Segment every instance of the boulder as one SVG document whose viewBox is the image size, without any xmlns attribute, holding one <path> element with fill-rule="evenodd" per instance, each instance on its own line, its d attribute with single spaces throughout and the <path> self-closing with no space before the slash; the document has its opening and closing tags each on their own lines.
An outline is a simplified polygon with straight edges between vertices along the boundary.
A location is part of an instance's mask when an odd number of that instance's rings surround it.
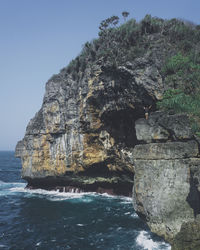
<svg viewBox="0 0 200 250">
<path fill-rule="evenodd" d="M 147 120 L 143 118 L 139 119 L 135 122 L 135 127 L 137 139 L 140 141 L 151 142 L 157 140 L 155 141 L 163 140 L 167 140 L 169 137 L 169 133 L 167 130 L 160 126 L 149 123 L 149 120 Z M 151 118 L 150 118 L 151 120 L 153 119 Z"/>
<path fill-rule="evenodd" d="M 177 140 L 186 140 L 191 139 L 194 137 L 191 129 L 189 119 L 187 115 L 183 114 L 169 114 L 165 112 L 161 111 L 157 111 L 150 114 L 148 120 L 144 119 L 138 119 L 135 123 L 136 135 L 138 140 L 146 142 L 146 143 L 158 141 L 167 141 L 168 139 L 176 141 Z"/>
</svg>

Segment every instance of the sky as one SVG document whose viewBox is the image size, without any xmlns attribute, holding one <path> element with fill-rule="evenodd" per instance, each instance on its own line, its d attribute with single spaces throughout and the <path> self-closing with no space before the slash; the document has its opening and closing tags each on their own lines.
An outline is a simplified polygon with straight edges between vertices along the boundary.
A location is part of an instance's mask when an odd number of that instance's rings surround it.
<svg viewBox="0 0 200 250">
<path fill-rule="evenodd" d="M 0 150 L 14 150 L 16 145 L 17 141 L 22 139 L 25 133 L 26 127 L 29 121 L 41 107 L 45 89 L 45 84 L 52 75 L 57 73 L 79 54 L 84 43 L 98 37 L 98 28 L 101 21 L 113 15 L 121 16 L 122 11 L 128 11 L 130 14 L 129 18 L 135 18 L 138 22 L 147 14 L 167 19 L 174 18 L 182 18 L 200 25 L 200 0 L 93 0 L 0 0 Z"/>
</svg>

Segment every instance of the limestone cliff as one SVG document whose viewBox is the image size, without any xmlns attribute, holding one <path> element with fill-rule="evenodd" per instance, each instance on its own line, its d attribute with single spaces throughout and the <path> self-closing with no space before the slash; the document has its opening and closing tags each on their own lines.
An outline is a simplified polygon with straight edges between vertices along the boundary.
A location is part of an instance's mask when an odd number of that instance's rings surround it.
<svg viewBox="0 0 200 250">
<path fill-rule="evenodd" d="M 175 25 L 174 21 L 166 22 L 160 19 L 155 19 L 149 27 L 150 16 L 146 16 L 144 22 L 138 23 L 133 19 L 117 28 L 103 29 L 99 34 L 99 38 L 90 43 L 86 43 L 80 55 L 58 74 L 53 76 L 47 83 L 42 106 L 33 119 L 28 124 L 24 138 L 16 146 L 16 156 L 21 158 L 23 167 L 22 172 L 22 177 L 27 180 L 29 187 L 58 188 L 64 190 L 72 189 L 98 191 L 105 189 L 110 192 L 125 194 L 131 193 L 134 171 L 132 152 L 137 140 L 135 130 L 135 120 L 144 116 L 144 106 L 151 105 L 151 112 L 155 109 L 155 102 L 161 98 L 165 87 L 163 83 L 162 68 L 167 56 L 176 54 L 178 49 L 174 44 L 174 38 L 169 36 L 176 25 L 172 28 L 170 24 Z M 150 29 L 155 20 L 162 24 L 163 28 Z"/>
<path fill-rule="evenodd" d="M 153 113 L 148 120 L 144 120 L 144 106 L 151 106 L 151 112 L 156 111 L 156 102 L 161 99 L 164 91 L 169 88 L 183 87 L 183 82 L 180 74 L 174 76 L 174 64 L 165 67 L 165 75 L 163 69 L 167 58 L 189 50 L 194 47 L 195 61 L 200 53 L 194 43 L 199 42 L 200 33 L 198 29 L 186 25 L 182 22 L 174 19 L 167 21 L 147 15 L 139 24 L 134 19 L 118 27 L 101 28 L 99 38 L 90 43 L 86 43 L 81 54 L 58 74 L 53 76 L 46 84 L 46 89 L 42 107 L 28 125 L 24 138 L 16 145 L 16 156 L 21 158 L 23 167 L 22 176 L 28 183 L 28 187 L 33 188 L 58 189 L 62 191 L 88 191 L 107 192 L 115 194 L 130 195 L 134 182 L 133 195 L 134 208 L 142 218 L 146 220 L 152 231 L 162 236 L 173 244 L 174 249 L 199 249 L 199 236 L 198 232 L 192 235 L 192 229 L 199 229 L 200 199 L 199 142 L 192 134 L 187 117 L 183 115 L 175 115 L 157 112 Z M 187 244 L 182 244 L 181 241 L 188 232 Z M 191 89 L 191 85 L 187 77 L 187 91 Z M 186 69 L 192 71 L 200 69 L 192 64 L 192 69 Z"/>
<path fill-rule="evenodd" d="M 168 241 L 172 243 L 172 249 L 200 249 L 200 240 L 198 230 L 200 223 L 196 218 L 200 211 L 200 169 L 199 146 L 198 142 L 192 135 L 187 116 L 183 115 L 168 115 L 162 112 L 157 112 L 150 115 L 148 122 L 144 119 L 140 119 L 136 121 L 136 134 L 138 139 L 143 144 L 136 145 L 133 151 L 135 170 L 133 194 L 133 200 L 134 208 L 142 218 L 144 218 L 152 231 L 163 237 Z M 194 231 L 191 233 L 192 227 Z"/>
<path fill-rule="evenodd" d="M 86 70 L 83 78 L 78 82 L 73 80 L 71 75 L 63 71 L 59 74 L 52 77 L 47 83 L 42 108 L 28 124 L 24 139 L 17 146 L 16 151 L 16 155 L 21 157 L 23 167 L 22 172 L 22 177 L 28 181 L 29 186 L 36 187 L 50 188 L 58 186 L 67 188 L 74 187 L 84 190 L 110 189 L 111 192 L 127 194 L 131 191 L 134 170 L 132 162 L 132 149 L 136 142 L 134 123 L 136 118 L 143 115 L 143 109 L 144 101 L 154 103 L 162 94 L 163 88 L 161 75 L 155 65 L 151 65 L 150 61 L 141 58 L 136 60 L 132 63 L 118 67 L 113 73 L 113 68 L 106 68 L 101 65 L 95 64 Z"/>
</svg>

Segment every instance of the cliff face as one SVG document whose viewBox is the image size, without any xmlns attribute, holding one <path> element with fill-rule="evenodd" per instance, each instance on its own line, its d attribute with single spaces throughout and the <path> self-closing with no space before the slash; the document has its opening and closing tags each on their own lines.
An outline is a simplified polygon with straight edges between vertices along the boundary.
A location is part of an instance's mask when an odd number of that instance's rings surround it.
<svg viewBox="0 0 200 250">
<path fill-rule="evenodd" d="M 143 116 L 143 109 L 144 101 L 154 103 L 161 95 L 163 90 L 162 79 L 157 68 L 148 59 L 140 58 L 131 63 L 118 67 L 114 72 L 112 67 L 104 67 L 101 65 L 95 64 L 87 69 L 82 79 L 76 82 L 72 79 L 71 75 L 63 71 L 49 80 L 46 85 L 46 90 L 42 107 L 32 120 L 29 122 L 24 139 L 17 146 L 15 155 L 21 157 L 23 167 L 22 172 L 22 177 L 28 181 L 29 186 L 47 188 L 60 187 L 67 189 L 74 187 L 84 190 L 103 190 L 108 189 L 110 192 L 128 194 L 132 189 L 134 168 L 133 169 L 132 149 L 137 141 L 135 133 L 134 123 L 136 118 Z"/>
<path fill-rule="evenodd" d="M 185 30 L 189 29 L 188 33 L 193 35 L 194 29 L 190 29 L 174 19 L 168 22 L 158 19 L 152 20 L 148 17 L 138 25 L 134 20 L 117 28 L 106 29 L 102 31 L 99 39 L 86 46 L 82 54 L 71 64 L 49 80 L 46 85 L 46 89 L 42 107 L 32 120 L 28 124 L 24 138 L 16 145 L 16 156 L 21 158 L 23 167 L 22 176 L 28 183 L 28 187 L 33 188 L 58 189 L 62 191 L 89 191 L 106 192 L 114 194 L 130 195 L 133 187 L 133 199 L 134 209 L 148 224 L 152 230 L 173 244 L 174 249 L 199 249 L 199 229 L 200 199 L 199 142 L 192 134 L 187 116 L 181 115 L 170 115 L 166 113 L 158 112 L 152 113 L 148 120 L 144 120 L 144 106 L 151 106 L 151 112 L 155 111 L 156 107 L 155 103 L 162 98 L 163 91 L 170 87 L 183 87 L 180 74 L 174 78 L 172 65 L 166 69 L 169 71 L 168 86 L 165 81 L 162 69 L 166 58 L 177 54 L 182 46 L 190 45 L 181 42 L 182 36 L 185 40 Z M 180 39 L 176 45 L 176 38 Z"/>
<path fill-rule="evenodd" d="M 136 130 L 137 138 L 143 143 L 135 146 L 133 153 L 135 167 L 135 171 L 133 193 L 133 200 L 134 208 L 142 218 L 144 218 L 152 231 L 163 237 L 168 241 L 172 243 L 173 249 L 199 249 L 200 245 L 198 234 L 199 222 L 196 218 L 200 211 L 200 174 L 199 167 L 200 163 L 199 152 L 199 146 L 198 141 L 194 139 L 191 132 L 187 116 L 181 115 L 168 115 L 162 112 L 156 112 L 151 115 L 148 121 L 142 119 L 136 120 Z"/>
</svg>

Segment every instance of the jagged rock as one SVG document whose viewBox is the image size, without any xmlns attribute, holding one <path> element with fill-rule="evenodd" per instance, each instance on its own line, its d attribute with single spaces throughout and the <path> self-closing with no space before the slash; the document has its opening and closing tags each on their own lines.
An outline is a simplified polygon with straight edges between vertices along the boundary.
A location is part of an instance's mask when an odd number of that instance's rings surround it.
<svg viewBox="0 0 200 250">
<path fill-rule="evenodd" d="M 167 112 L 156 111 L 158 112 L 151 113 L 148 120 L 142 119 L 138 119 L 135 124 L 136 132 L 137 139 L 140 140 L 147 142 L 147 143 L 155 141 L 171 139 L 172 140 L 181 140 L 192 139 L 193 137 L 192 131 L 190 125 L 189 126 L 190 123 L 187 115 L 181 114 L 176 114 L 172 115 L 165 113 Z"/>
<path fill-rule="evenodd" d="M 135 126 L 137 139 L 141 141 L 141 140 L 147 142 L 151 142 L 157 140 L 166 140 L 169 138 L 169 134 L 167 130 L 162 127 L 158 125 L 154 126 L 152 123 L 152 125 L 148 122 L 150 121 L 143 118 L 140 118 L 142 119 L 138 119 L 135 123 Z M 151 119 L 152 121 L 152 118 Z"/>
<path fill-rule="evenodd" d="M 195 157 L 199 154 L 198 145 L 196 141 L 189 141 L 187 142 L 175 142 L 157 143 L 153 143 L 141 145 L 137 145 L 134 147 L 133 154 L 134 159 L 156 160 L 157 159 L 179 159 L 184 158 Z"/>
<path fill-rule="evenodd" d="M 173 137 L 178 140 L 189 139 L 191 139 L 193 136 L 192 130 L 191 129 L 189 120 L 187 115 L 182 114 L 168 115 L 164 114 L 158 121 L 159 125 L 160 125 L 169 131 L 171 131 Z"/>
<path fill-rule="evenodd" d="M 131 159 L 132 149 L 137 141 L 134 126 L 135 119 L 139 116 L 143 116 L 143 101 L 148 100 L 153 103 L 158 97 L 162 95 L 163 89 L 162 78 L 157 68 L 147 58 L 142 62 L 138 59 L 134 62 L 114 69 L 93 63 L 93 65 L 86 68 L 84 75 L 80 80 L 74 81 L 71 74 L 67 74 L 65 70 L 54 76 L 47 82 L 45 95 L 41 109 L 29 123 L 27 127 L 25 136 L 20 150 L 16 149 L 19 153 L 16 155 L 21 157 L 23 166 L 22 173 L 22 177 L 27 180 L 32 187 L 37 186 L 45 187 L 54 185 L 76 186 L 81 189 L 89 189 L 89 183 L 86 183 L 83 176 L 89 179 L 93 177 L 91 188 L 94 192 L 94 184 L 101 187 L 107 183 L 109 188 L 118 184 L 118 188 L 127 186 L 127 193 L 130 193 L 133 182 L 134 167 Z M 103 181 L 99 181 L 98 177 L 104 177 Z M 122 153 L 126 151 L 126 155 Z"/>
<path fill-rule="evenodd" d="M 155 112 L 150 115 L 148 122 L 152 126 L 160 126 L 164 129 L 167 130 L 173 140 L 180 140 L 191 139 L 193 138 L 193 134 L 191 128 L 188 116 L 184 114 L 168 114 L 165 112 L 157 111 L 159 112 Z"/>
</svg>

